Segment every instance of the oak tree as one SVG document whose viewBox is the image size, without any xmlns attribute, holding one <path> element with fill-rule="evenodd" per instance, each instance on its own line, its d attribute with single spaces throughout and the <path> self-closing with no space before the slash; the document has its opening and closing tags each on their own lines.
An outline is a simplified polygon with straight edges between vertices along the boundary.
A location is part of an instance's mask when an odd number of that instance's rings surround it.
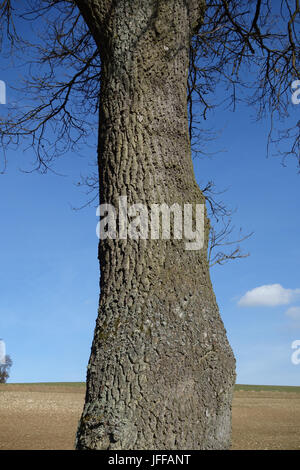
<svg viewBox="0 0 300 470">
<path fill-rule="evenodd" d="M 206 199 L 195 180 L 191 155 L 191 144 L 200 128 L 195 123 L 195 109 L 199 120 L 206 118 L 211 105 L 209 96 L 222 82 L 234 107 L 240 98 L 239 89 L 250 84 L 245 81 L 247 66 L 251 71 L 251 92 L 245 94 L 249 104 L 258 105 L 258 117 L 269 111 L 274 119 L 287 111 L 291 82 L 298 78 L 299 46 L 296 29 L 299 12 L 299 1 L 271 2 L 267 0 L 246 1 L 228 0 L 53 0 L 27 1 L 20 13 L 12 0 L 3 0 L 0 5 L 3 40 L 15 51 L 31 47 L 35 51 L 32 72 L 26 83 L 38 103 L 25 110 L 14 109 L 0 125 L 3 146 L 18 145 L 27 138 L 36 152 L 37 168 L 47 170 L 55 158 L 67 151 L 76 149 L 77 142 L 87 138 L 95 123 L 95 114 L 98 122 L 97 181 L 101 203 L 109 203 L 116 207 L 120 196 L 127 196 L 128 204 L 141 203 L 148 207 L 152 204 L 204 204 Z M 205 242 L 202 250 L 185 250 L 183 240 L 105 239 L 99 241 L 100 281 L 99 307 L 87 375 L 87 388 L 84 408 L 77 432 L 76 447 L 82 449 L 229 449 L 231 436 L 231 406 L 235 374 L 235 361 L 218 308 L 211 283 L 208 264 L 209 218 L 205 214 Z M 20 34 L 19 23 L 26 20 L 40 24 L 46 19 L 46 27 L 34 46 Z M 282 151 L 284 155 L 299 158 L 299 127 L 284 129 L 287 145 Z M 49 127 L 56 136 L 55 142 L 49 138 Z M 271 132 L 268 142 L 277 141 Z M 201 131 L 197 149 L 201 152 Z"/>
</svg>

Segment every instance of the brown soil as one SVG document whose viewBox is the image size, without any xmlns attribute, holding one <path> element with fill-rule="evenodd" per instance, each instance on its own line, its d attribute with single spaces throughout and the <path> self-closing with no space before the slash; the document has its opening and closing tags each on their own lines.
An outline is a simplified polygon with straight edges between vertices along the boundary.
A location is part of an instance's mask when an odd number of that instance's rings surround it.
<svg viewBox="0 0 300 470">
<path fill-rule="evenodd" d="M 6 384 L 0 386 L 0 449 L 73 449 L 77 424 L 82 410 L 84 399 L 84 387 L 76 385 L 28 385 Z M 300 449 L 300 393 L 285 392 L 245 391 L 237 391 L 234 396 L 233 411 L 233 437 L 232 449 Z"/>
</svg>

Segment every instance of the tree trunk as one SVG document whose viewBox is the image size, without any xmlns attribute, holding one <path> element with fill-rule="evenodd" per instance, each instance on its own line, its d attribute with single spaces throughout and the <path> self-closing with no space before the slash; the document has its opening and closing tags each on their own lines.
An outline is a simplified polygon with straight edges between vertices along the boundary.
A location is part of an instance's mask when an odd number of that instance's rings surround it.
<svg viewBox="0 0 300 470">
<path fill-rule="evenodd" d="M 235 362 L 218 309 L 210 280 L 207 256 L 209 222 L 205 218 L 205 245 L 203 250 L 186 250 L 183 240 L 106 239 L 99 242 L 99 256 L 101 272 L 99 310 L 88 369 L 86 400 L 77 435 L 77 449 L 223 449 L 229 447 L 231 436 L 231 405 L 235 371 Z M 190 38 L 201 22 L 203 4 L 198 0 L 121 0 L 117 1 L 83 0 L 77 3 L 97 43 L 102 59 L 101 98 L 98 154 L 101 203 L 111 203 L 117 208 L 120 196 L 127 196 L 128 204 L 142 203 L 149 207 L 152 203 L 165 204 L 204 203 L 204 198 L 195 180 L 192 163 L 188 129 L 187 106 L 187 82 Z"/>
</svg>

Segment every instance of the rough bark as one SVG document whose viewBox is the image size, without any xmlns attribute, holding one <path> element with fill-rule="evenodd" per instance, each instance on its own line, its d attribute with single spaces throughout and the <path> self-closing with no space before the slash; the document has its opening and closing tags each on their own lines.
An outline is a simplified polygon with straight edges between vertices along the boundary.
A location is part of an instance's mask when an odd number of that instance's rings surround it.
<svg viewBox="0 0 300 470">
<path fill-rule="evenodd" d="M 76 447 L 80 449 L 221 449 L 229 448 L 231 435 L 231 403 L 235 372 L 235 362 L 218 309 L 211 284 L 207 260 L 207 248 L 209 221 L 205 221 L 205 248 L 199 251 L 186 251 L 182 240 L 104 240 L 99 242 L 99 256 L 101 272 L 99 310 L 88 369 L 86 400 L 77 435 Z M 138 0 L 95 1 L 83 0 L 77 3 L 99 47 L 102 63 L 101 98 L 98 153 L 101 203 L 113 203 L 117 208 L 119 196 L 126 195 L 130 204 L 140 202 L 149 206 L 153 203 L 204 203 L 204 198 L 195 180 L 189 142 L 186 93 L 190 37 L 201 22 L 203 7 L 202 1 L 174 0 L 170 1 Z"/>
</svg>

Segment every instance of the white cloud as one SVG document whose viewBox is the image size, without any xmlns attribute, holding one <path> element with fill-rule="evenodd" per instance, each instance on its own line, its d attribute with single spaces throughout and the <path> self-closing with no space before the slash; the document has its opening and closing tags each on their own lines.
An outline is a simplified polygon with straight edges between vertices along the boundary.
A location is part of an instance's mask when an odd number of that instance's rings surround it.
<svg viewBox="0 0 300 470">
<path fill-rule="evenodd" d="M 294 319 L 299 319 L 300 321 L 300 306 L 294 306 L 292 307 L 291 307 L 285 312 L 287 316 L 288 316 Z"/>
<path fill-rule="evenodd" d="M 253 289 L 249 291 L 238 301 L 238 305 L 243 307 L 267 306 L 272 307 L 282 305 L 286 305 L 290 303 L 300 296 L 300 289 L 287 289 L 283 288 L 280 284 L 272 284 L 270 285 L 264 285 Z"/>
</svg>

